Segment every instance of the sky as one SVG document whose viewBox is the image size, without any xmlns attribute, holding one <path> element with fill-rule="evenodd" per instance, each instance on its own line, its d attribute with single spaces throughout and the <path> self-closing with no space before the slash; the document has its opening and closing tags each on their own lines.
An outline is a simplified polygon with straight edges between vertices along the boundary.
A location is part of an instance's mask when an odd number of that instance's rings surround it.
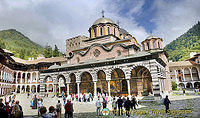
<svg viewBox="0 0 200 118">
<path fill-rule="evenodd" d="M 66 39 L 78 36 L 79 35 L 84 35 L 89 37 L 88 29 L 92 25 L 94 21 L 101 17 L 101 11 L 104 10 L 105 12 L 105 17 L 112 19 L 116 24 L 119 20 L 119 26 L 124 29 L 128 31 L 132 36 L 134 36 L 139 43 L 143 41 L 148 36 L 152 33 L 152 35 L 162 38 L 164 41 L 164 46 L 184 33 L 195 24 L 200 20 L 200 14 L 199 10 L 200 6 L 200 0 L 0 0 L 0 30 L 15 29 L 31 39 L 33 41 L 43 46 L 47 45 L 47 44 L 52 46 L 57 45 L 59 49 L 63 52 L 65 52 L 65 45 Z"/>
</svg>

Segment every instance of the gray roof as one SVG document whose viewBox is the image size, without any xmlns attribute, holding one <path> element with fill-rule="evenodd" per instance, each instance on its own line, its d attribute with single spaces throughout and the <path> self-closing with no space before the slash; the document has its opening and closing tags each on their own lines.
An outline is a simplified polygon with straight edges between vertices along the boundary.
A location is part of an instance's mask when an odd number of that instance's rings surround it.
<svg viewBox="0 0 200 118">
<path fill-rule="evenodd" d="M 96 20 L 93 24 L 94 25 L 96 25 L 102 23 L 110 23 L 114 24 L 114 20 L 113 22 L 112 20 L 108 18 L 103 17 L 101 18 Z"/>
<path fill-rule="evenodd" d="M 119 28 L 119 33 L 122 34 L 128 35 L 129 34 L 125 29 Z"/>
</svg>

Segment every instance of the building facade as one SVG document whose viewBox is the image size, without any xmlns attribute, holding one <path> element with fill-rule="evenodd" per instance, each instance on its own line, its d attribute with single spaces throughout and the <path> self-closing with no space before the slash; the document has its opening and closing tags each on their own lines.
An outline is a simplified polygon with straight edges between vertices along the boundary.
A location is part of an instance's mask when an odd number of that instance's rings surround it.
<svg viewBox="0 0 200 118">
<path fill-rule="evenodd" d="M 171 80 L 175 82 L 177 83 L 175 84 L 177 84 L 179 88 L 200 88 L 200 54 L 197 54 L 195 55 L 191 58 L 185 61 L 171 62 L 169 62 L 170 76 Z"/>
<path fill-rule="evenodd" d="M 48 69 L 40 71 L 40 86 L 41 94 L 44 94 L 47 88 L 45 83 L 49 80 L 53 82 L 52 88 L 54 92 L 60 92 L 64 91 L 68 94 L 92 93 L 95 97 L 99 93 L 106 93 L 110 96 L 118 95 L 133 96 L 140 96 L 153 95 L 157 99 L 163 94 L 167 93 L 171 91 L 171 85 L 168 64 L 167 55 L 163 48 L 162 39 L 152 36 L 147 37 L 142 43 L 143 47 L 143 50 L 140 49 L 140 46 L 135 38 L 125 30 L 121 28 L 110 19 L 103 17 L 94 22 L 92 26 L 88 30 L 90 35 L 89 37 L 83 36 L 79 36 L 72 38 L 66 40 L 66 54 L 67 64 L 61 65 L 51 65 Z"/>
</svg>

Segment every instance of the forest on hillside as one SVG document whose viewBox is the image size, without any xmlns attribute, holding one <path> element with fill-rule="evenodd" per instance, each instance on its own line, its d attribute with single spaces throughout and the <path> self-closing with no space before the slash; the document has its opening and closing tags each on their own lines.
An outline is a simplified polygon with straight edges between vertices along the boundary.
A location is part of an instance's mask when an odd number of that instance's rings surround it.
<svg viewBox="0 0 200 118">
<path fill-rule="evenodd" d="M 189 58 L 190 58 L 190 52 L 198 52 L 196 53 L 200 52 L 200 23 L 199 20 L 197 24 L 196 24 L 190 29 L 185 33 L 179 37 L 178 38 L 167 45 L 166 45 L 164 49 L 166 50 L 169 55 L 168 59 L 174 61 L 180 61 L 185 60 Z"/>
<path fill-rule="evenodd" d="M 6 49 L 12 52 L 12 54 L 13 52 L 15 57 L 19 57 L 19 58 L 27 60 L 27 59 L 31 57 L 32 58 L 36 59 L 37 58 L 39 54 L 43 54 L 44 56 L 48 58 L 51 57 L 55 57 L 60 56 L 62 55 L 57 46 L 55 45 L 54 49 L 52 49 L 52 47 L 48 45 L 44 47 L 43 47 L 36 43 L 32 41 L 27 37 L 25 36 L 20 32 L 14 29 L 7 29 L 9 30 L 4 30 L 0 31 L 0 48 Z"/>
</svg>

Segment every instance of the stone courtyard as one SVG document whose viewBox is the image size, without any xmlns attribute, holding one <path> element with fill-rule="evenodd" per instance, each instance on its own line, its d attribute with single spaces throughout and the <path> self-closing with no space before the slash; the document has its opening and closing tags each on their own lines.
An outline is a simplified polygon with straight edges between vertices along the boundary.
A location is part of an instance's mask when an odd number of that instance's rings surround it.
<svg viewBox="0 0 200 118">
<path fill-rule="evenodd" d="M 167 113 L 161 112 L 165 109 L 163 103 L 162 105 L 162 101 L 159 103 L 156 102 L 140 103 L 137 109 L 138 110 L 131 114 L 133 118 L 140 117 L 189 117 L 194 117 L 194 118 L 199 116 L 200 108 L 200 97 L 199 95 L 195 95 L 191 92 L 186 92 L 189 94 L 183 95 L 179 92 L 174 92 L 168 97 L 171 101 L 171 105 L 170 106 L 171 113 L 165 114 Z M 96 116 L 96 112 L 95 101 L 86 103 L 82 102 L 77 102 L 75 101 L 73 102 L 74 106 L 74 118 L 93 118 L 98 117 Z M 20 104 L 23 108 L 24 116 L 27 118 L 33 118 L 31 117 L 37 118 L 37 110 L 35 110 L 31 109 L 30 105 L 31 97 L 27 98 L 27 94 L 17 94 L 16 99 L 20 101 Z M 53 94 L 49 94 L 48 98 L 44 98 L 43 105 L 47 107 L 47 109 L 51 106 L 56 106 L 57 101 L 60 99 L 62 104 L 63 104 L 63 102 L 62 98 L 58 98 L 56 97 L 52 98 Z M 108 103 L 108 108 L 111 109 L 111 102 Z M 182 114 L 179 112 L 186 110 L 188 112 Z M 109 117 L 114 117 L 113 113 L 111 111 Z M 125 115 L 123 116 L 116 116 L 116 118 L 125 117 Z M 62 107 L 62 115 L 64 112 L 64 107 Z M 98 116 L 100 117 L 106 117 L 104 116 Z"/>
</svg>

